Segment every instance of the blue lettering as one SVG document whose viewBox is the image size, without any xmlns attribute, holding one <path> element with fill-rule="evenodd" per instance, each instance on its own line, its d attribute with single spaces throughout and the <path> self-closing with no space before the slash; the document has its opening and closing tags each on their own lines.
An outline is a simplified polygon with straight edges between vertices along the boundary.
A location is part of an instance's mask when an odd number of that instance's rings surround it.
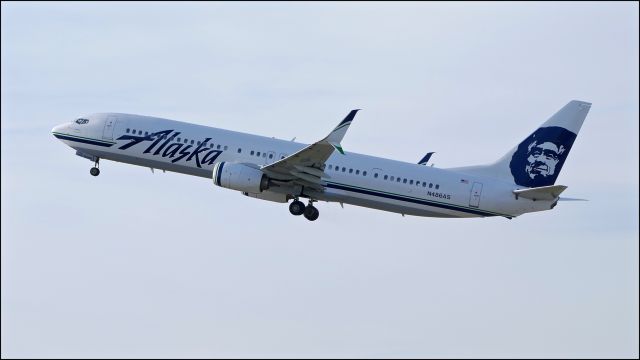
<svg viewBox="0 0 640 360">
<path fill-rule="evenodd" d="M 184 144 L 179 143 L 175 143 L 170 145 L 169 145 L 162 155 L 162 157 L 167 157 L 168 155 L 170 159 L 171 158 L 174 157 L 177 152 L 183 145 Z"/>
</svg>

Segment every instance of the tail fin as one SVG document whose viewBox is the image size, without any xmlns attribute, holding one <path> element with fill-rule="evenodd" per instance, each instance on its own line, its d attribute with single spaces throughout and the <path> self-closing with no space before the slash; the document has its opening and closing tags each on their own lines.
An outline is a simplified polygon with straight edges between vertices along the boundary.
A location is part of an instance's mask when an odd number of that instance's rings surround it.
<svg viewBox="0 0 640 360">
<path fill-rule="evenodd" d="M 496 162 L 489 165 L 460 168 L 454 170 L 471 174 L 479 174 L 496 178 L 501 178 L 513 181 L 517 185 L 528 187 L 538 187 L 554 185 L 576 137 L 590 109 L 591 103 L 573 100 L 562 108 L 519 144 Z"/>
</svg>

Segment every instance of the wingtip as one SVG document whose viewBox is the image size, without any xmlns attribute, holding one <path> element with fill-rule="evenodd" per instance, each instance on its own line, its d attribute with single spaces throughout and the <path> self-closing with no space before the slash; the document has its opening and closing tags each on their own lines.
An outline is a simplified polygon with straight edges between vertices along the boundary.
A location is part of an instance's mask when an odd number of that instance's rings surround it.
<svg viewBox="0 0 640 360">
<path fill-rule="evenodd" d="M 354 118 L 356 114 L 360 109 L 353 109 L 355 110 L 351 110 L 350 112 L 338 126 L 339 127 L 346 123 L 347 123 L 351 122 Z"/>
<path fill-rule="evenodd" d="M 575 103 L 581 106 L 585 106 L 589 107 L 593 104 L 590 102 L 581 100 L 573 99 L 575 100 L 571 100 L 570 103 Z"/>
</svg>

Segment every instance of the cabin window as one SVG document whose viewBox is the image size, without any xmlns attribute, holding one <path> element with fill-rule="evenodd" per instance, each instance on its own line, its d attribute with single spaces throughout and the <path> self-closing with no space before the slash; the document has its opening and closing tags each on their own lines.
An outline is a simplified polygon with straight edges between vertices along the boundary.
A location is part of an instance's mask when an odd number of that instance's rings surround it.
<svg viewBox="0 0 640 360">
<path fill-rule="evenodd" d="M 252 155 L 254 155 L 254 151 L 252 150 L 250 153 L 250 155 L 254 156 Z"/>
<path fill-rule="evenodd" d="M 422 187 L 426 187 L 426 182 L 422 182 Z"/>
<path fill-rule="evenodd" d="M 241 151 L 241 148 L 238 148 L 237 151 L 239 153 L 241 153 L 242 149 Z"/>
<path fill-rule="evenodd" d="M 217 146 L 217 149 L 220 149 L 221 147 L 221 146 L 219 143 Z"/>
<path fill-rule="evenodd" d="M 439 189 L 439 184 L 436 184 L 435 187 L 435 189 Z"/>
<path fill-rule="evenodd" d="M 329 165 L 328 168 L 330 171 L 332 169 L 332 165 Z"/>
<path fill-rule="evenodd" d="M 403 180 L 404 185 L 405 184 L 407 183 L 407 179 L 405 177 Z"/>
<path fill-rule="evenodd" d="M 259 158 L 261 154 L 261 153 L 262 152 L 257 152 L 256 156 L 257 155 Z"/>
<path fill-rule="evenodd" d="M 396 180 L 396 182 L 401 182 L 401 178 L 399 177 L 397 177 Z"/>
<path fill-rule="evenodd" d="M 349 170 L 349 173 L 353 173 L 353 169 L 351 167 Z"/>
<path fill-rule="evenodd" d="M 346 171 L 346 167 L 342 167 L 342 172 L 345 172 Z"/>
<path fill-rule="evenodd" d="M 273 158 L 273 154 L 269 154 L 269 159 L 272 159 Z"/>
<path fill-rule="evenodd" d="M 139 130 L 138 133 L 138 135 L 142 135 L 142 130 Z"/>
<path fill-rule="evenodd" d="M 363 176 L 366 176 L 367 174 L 367 172 L 365 171 L 363 171 Z"/>
<path fill-rule="evenodd" d="M 181 139 L 179 136 L 177 139 L 177 142 L 180 142 L 181 140 Z"/>
<path fill-rule="evenodd" d="M 359 172 L 361 171 L 357 170 L 356 171 L 356 175 L 359 175 Z"/>
<path fill-rule="evenodd" d="M 128 127 L 126 130 L 126 133 L 130 133 L 130 129 Z"/>
<path fill-rule="evenodd" d="M 432 188 L 433 186 L 433 184 L 431 183 L 429 183 L 429 188 Z"/>
<path fill-rule="evenodd" d="M 378 173 L 374 173 L 374 178 L 378 178 Z"/>
<path fill-rule="evenodd" d="M 199 141 L 197 141 L 197 145 L 201 145 L 201 142 Z"/>
<path fill-rule="evenodd" d="M 148 136 L 149 133 L 146 131 L 145 132 L 145 136 Z"/>
<path fill-rule="evenodd" d="M 387 180 L 388 179 L 388 175 L 384 175 L 384 180 Z"/>
<path fill-rule="evenodd" d="M 413 180 L 410 180 L 409 184 L 412 185 L 413 185 Z"/>
<path fill-rule="evenodd" d="M 194 140 L 190 140 L 191 145 L 195 144 L 194 143 Z"/>
<path fill-rule="evenodd" d="M 420 186 L 420 181 L 417 181 L 416 179 L 416 186 Z"/>
</svg>

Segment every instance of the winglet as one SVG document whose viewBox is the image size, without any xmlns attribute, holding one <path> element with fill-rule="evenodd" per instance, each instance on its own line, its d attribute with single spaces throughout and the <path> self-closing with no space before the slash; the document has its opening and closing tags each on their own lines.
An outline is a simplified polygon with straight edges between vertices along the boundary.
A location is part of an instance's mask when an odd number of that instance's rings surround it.
<svg viewBox="0 0 640 360">
<path fill-rule="evenodd" d="M 340 145 L 340 144 L 356 114 L 360 109 L 355 109 L 350 111 L 350 112 L 339 124 L 324 140 L 328 142 L 337 149 L 343 154 L 344 154 Z"/>
<path fill-rule="evenodd" d="M 344 151 L 341 146 L 342 145 L 338 144 L 331 143 L 331 145 L 343 155 L 344 155 Z"/>
<path fill-rule="evenodd" d="M 430 159 L 431 157 L 435 152 L 429 152 L 417 163 L 420 165 L 426 165 Z"/>
</svg>

